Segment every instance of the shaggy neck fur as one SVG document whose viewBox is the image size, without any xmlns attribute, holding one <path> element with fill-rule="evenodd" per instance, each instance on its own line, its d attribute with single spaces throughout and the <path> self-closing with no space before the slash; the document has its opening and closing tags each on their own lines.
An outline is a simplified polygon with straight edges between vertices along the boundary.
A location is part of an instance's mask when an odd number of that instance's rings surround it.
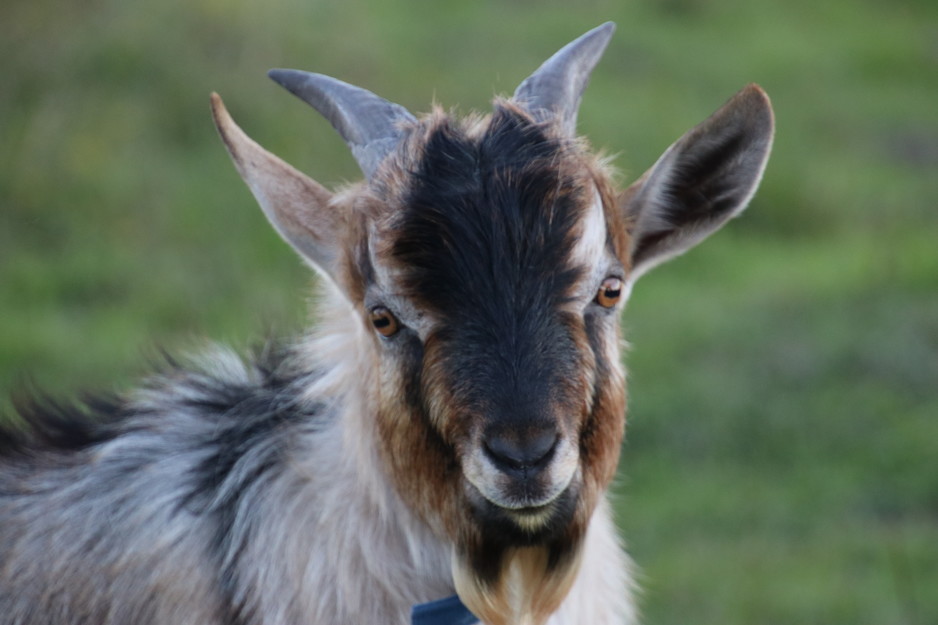
<svg viewBox="0 0 938 625">
<path fill-rule="evenodd" d="M 283 622 L 348 623 L 408 622 L 411 606 L 450 595 L 456 592 L 450 577 L 450 549 L 398 497 L 378 456 L 375 396 L 366 391 L 374 385 L 373 349 L 362 325 L 349 321 L 352 314 L 347 301 L 325 280 L 316 333 L 299 349 L 304 358 L 324 366 L 324 373 L 305 392 L 311 402 L 328 396 L 337 414 L 324 430 L 309 438 L 308 447 L 293 456 L 296 484 L 288 485 L 286 492 L 305 488 L 310 500 L 291 504 L 300 513 L 315 519 L 303 545 L 287 535 L 272 548 L 282 550 L 281 560 L 294 565 L 293 575 L 299 571 L 303 589 L 316 589 L 315 593 L 304 592 L 299 598 L 308 604 L 293 618 L 286 618 Z M 261 552 L 271 547 L 258 543 L 254 546 Z M 286 526 L 296 525 L 285 519 Z M 282 503 L 270 506 L 276 510 Z"/>
</svg>

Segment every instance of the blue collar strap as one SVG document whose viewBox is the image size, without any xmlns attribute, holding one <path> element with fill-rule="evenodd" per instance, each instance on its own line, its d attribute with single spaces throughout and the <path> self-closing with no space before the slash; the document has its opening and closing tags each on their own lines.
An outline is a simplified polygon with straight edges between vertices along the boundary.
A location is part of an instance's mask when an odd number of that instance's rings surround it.
<svg viewBox="0 0 938 625">
<path fill-rule="evenodd" d="M 480 621 L 465 606 L 456 594 L 447 598 L 412 606 L 411 625 L 475 625 Z"/>
</svg>

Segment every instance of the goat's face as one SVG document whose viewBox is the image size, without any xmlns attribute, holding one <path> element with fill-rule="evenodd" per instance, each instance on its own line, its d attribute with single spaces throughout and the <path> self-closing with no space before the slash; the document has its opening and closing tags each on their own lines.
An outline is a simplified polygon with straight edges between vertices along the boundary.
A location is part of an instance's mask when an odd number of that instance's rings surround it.
<svg viewBox="0 0 938 625">
<path fill-rule="evenodd" d="M 474 533 L 487 542 L 517 545 L 565 537 L 575 517 L 585 520 L 615 468 L 624 424 L 624 389 L 619 360 L 617 319 L 624 293 L 628 259 L 611 233 L 623 230 L 606 177 L 577 144 L 556 135 L 518 108 L 502 102 L 488 122 L 464 126 L 437 114 L 416 126 L 376 180 L 382 213 L 367 230 L 368 240 L 355 264 L 365 285 L 360 309 L 373 330 L 376 349 L 384 361 L 380 423 L 386 458 L 401 486 L 429 513 L 451 510 L 441 519 L 452 534 Z M 444 495 L 449 507 L 435 500 Z"/>
<path fill-rule="evenodd" d="M 542 623 L 564 597 L 575 575 L 582 540 L 593 512 L 615 471 L 625 420 L 624 377 L 620 362 L 618 315 L 635 279 L 656 264 L 693 246 L 743 209 L 756 188 L 769 153 L 774 124 L 767 96 L 756 86 L 747 87 L 703 123 L 685 134 L 633 186 L 617 194 L 600 164 L 574 136 L 576 110 L 589 74 L 613 32 L 607 23 L 569 44 L 523 82 L 510 101 L 498 101 L 491 117 L 461 123 L 438 112 L 420 120 L 374 94 L 324 76 L 286 70 L 272 72 L 273 78 L 324 113 L 348 142 L 369 183 L 336 196 L 246 138 L 214 95 L 215 120 L 237 167 L 278 232 L 345 294 L 369 336 L 364 346 L 377 365 L 362 374 L 377 417 L 378 450 L 385 469 L 405 502 L 454 546 L 454 580 L 461 597 L 476 614 L 493 625 L 512 622 Z"/>
</svg>

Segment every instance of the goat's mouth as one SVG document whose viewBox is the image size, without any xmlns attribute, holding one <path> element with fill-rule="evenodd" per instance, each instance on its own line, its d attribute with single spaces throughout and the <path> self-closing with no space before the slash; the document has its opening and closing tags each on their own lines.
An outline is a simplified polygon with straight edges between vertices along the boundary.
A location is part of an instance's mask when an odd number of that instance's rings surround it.
<svg viewBox="0 0 938 625">
<path fill-rule="evenodd" d="M 551 523 L 555 513 L 555 500 L 543 505 L 510 509 L 506 509 L 506 515 L 521 529 L 531 533 L 536 533 Z"/>
<path fill-rule="evenodd" d="M 502 488 L 486 488 L 466 479 L 464 486 L 473 516 L 492 532 L 501 535 L 509 542 L 517 544 L 530 544 L 542 541 L 566 526 L 572 517 L 579 491 L 577 479 L 565 480 L 561 487 L 545 488 L 522 482 L 501 484 Z"/>
<path fill-rule="evenodd" d="M 576 505 L 579 489 L 575 483 L 571 483 L 563 490 L 548 501 L 523 505 L 514 504 L 506 505 L 487 496 L 468 481 L 466 485 L 467 496 L 472 516 L 478 521 L 486 534 L 500 542 L 520 546 L 541 543 L 550 539 L 563 531 L 572 519 Z"/>
<path fill-rule="evenodd" d="M 483 491 L 476 488 L 481 496 L 490 504 L 503 510 L 511 516 L 529 518 L 543 515 L 551 510 L 556 500 L 563 494 L 564 489 L 547 497 L 526 497 L 518 499 L 502 492 L 492 495 L 487 494 Z"/>
</svg>

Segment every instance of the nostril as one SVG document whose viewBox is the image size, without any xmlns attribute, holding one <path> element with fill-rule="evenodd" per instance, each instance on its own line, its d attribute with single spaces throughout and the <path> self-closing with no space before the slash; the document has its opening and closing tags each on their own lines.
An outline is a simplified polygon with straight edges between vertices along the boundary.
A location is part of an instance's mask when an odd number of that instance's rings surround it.
<svg viewBox="0 0 938 625">
<path fill-rule="evenodd" d="M 487 436 L 484 441 L 484 449 L 491 460 L 501 467 L 517 471 L 541 468 L 549 462 L 560 438 L 554 430 L 544 430 L 531 435 L 512 436 L 496 435 Z"/>
</svg>

